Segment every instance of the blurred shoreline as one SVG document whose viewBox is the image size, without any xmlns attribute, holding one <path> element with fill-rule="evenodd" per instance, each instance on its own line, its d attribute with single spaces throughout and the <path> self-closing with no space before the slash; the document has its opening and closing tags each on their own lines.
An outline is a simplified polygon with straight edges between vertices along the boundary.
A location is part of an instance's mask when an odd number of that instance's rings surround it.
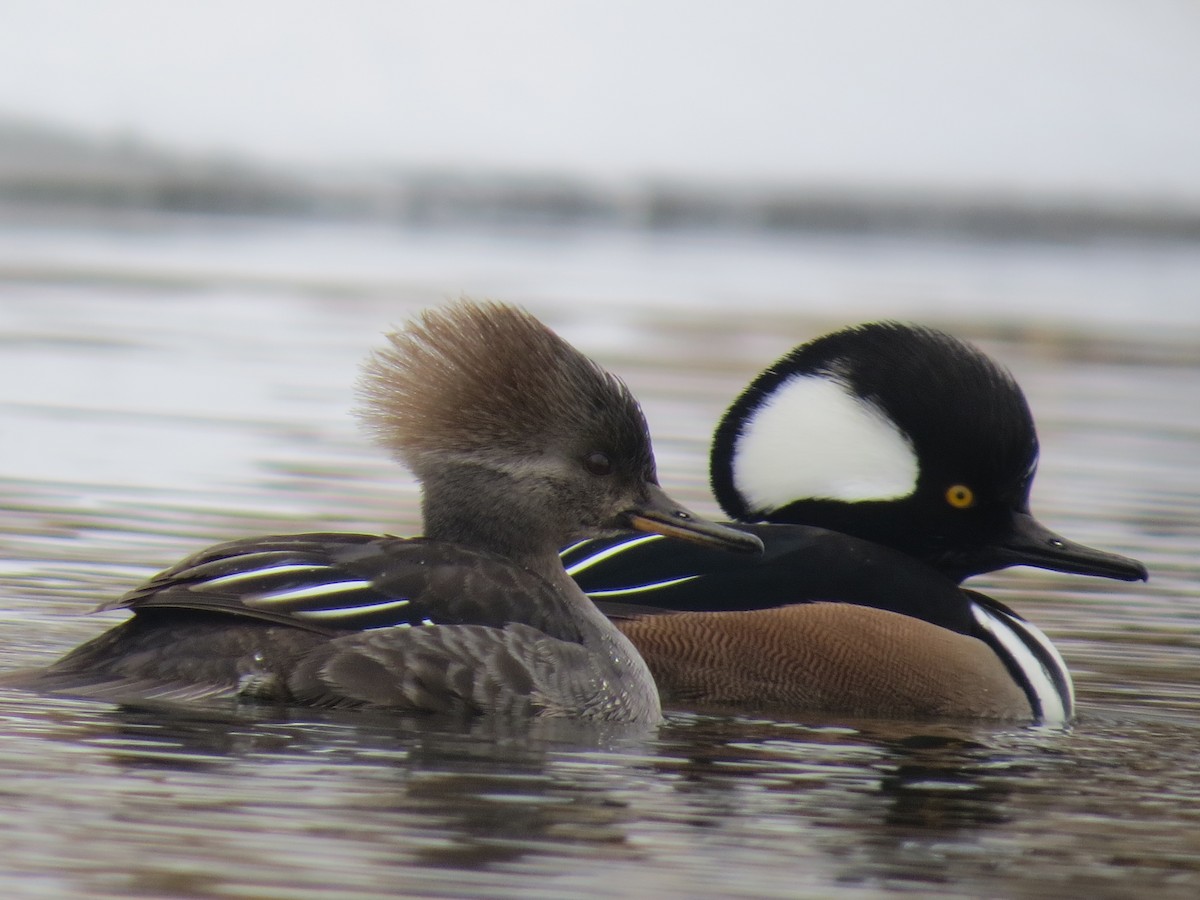
<svg viewBox="0 0 1200 900">
<path fill-rule="evenodd" d="M 497 226 L 623 229 L 648 232 L 703 231 L 767 235 L 797 233 L 895 235 L 978 241 L 1086 242 L 1104 240 L 1200 242 L 1200 208 L 1163 199 L 1057 196 L 994 192 L 752 184 L 734 185 L 669 179 L 605 182 L 567 175 L 468 170 L 322 170 L 272 166 L 265 162 L 177 153 L 132 139 L 101 139 L 47 125 L 0 117 L 0 212 L 8 221 L 124 217 L 139 211 L 389 224 L 407 227 Z"/>
</svg>

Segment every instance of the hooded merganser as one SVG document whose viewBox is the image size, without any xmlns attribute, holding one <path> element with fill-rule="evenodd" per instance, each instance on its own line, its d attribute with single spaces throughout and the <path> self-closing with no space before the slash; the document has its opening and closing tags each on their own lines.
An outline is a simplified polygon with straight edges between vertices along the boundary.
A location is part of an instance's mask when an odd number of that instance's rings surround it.
<svg viewBox="0 0 1200 900">
<path fill-rule="evenodd" d="M 325 706 L 353 706 L 653 722 L 662 716 L 657 690 L 640 655 L 565 573 L 557 549 L 571 539 L 632 527 L 737 550 L 762 550 L 758 538 L 701 519 L 676 504 L 659 488 L 649 436 L 640 406 L 622 383 L 519 308 L 465 302 L 418 318 L 368 361 L 361 385 L 366 423 L 423 484 L 424 539 L 354 534 L 306 534 L 238 540 L 201 551 L 101 609 L 129 609 L 135 616 L 38 672 L 7 681 L 24 687 L 117 700 L 234 697 Z"/>
<path fill-rule="evenodd" d="M 563 552 L 567 569 L 640 649 L 667 700 L 785 706 L 807 710 L 874 715 L 1028 718 L 1054 723 L 1070 720 L 1075 705 L 1071 678 L 1059 653 L 1040 630 L 997 601 L 959 586 L 971 575 L 1017 565 L 1127 580 L 1147 578 L 1142 563 L 1068 541 L 1042 526 L 1029 512 L 1029 497 L 1038 458 L 1037 434 L 1024 395 L 1010 374 L 970 344 L 930 328 L 882 322 L 846 329 L 799 346 L 761 373 L 732 405 L 716 430 L 711 457 L 713 490 L 727 514 L 745 522 L 771 523 L 738 526 L 762 539 L 767 550 L 754 560 L 734 560 L 633 536 L 580 543 Z"/>
</svg>

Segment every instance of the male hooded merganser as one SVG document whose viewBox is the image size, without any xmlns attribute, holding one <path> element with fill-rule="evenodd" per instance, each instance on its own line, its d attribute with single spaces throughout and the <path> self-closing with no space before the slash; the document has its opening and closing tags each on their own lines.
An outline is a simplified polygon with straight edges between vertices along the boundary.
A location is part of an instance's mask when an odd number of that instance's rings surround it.
<svg viewBox="0 0 1200 900">
<path fill-rule="evenodd" d="M 1073 715 L 1073 683 L 1060 655 L 1039 629 L 990 597 L 959 587 L 968 576 L 1017 565 L 1128 580 L 1147 578 L 1140 562 L 1067 541 L 1041 525 L 1029 512 L 1029 496 L 1038 458 L 1037 434 L 1025 398 L 1011 375 L 970 344 L 929 328 L 882 322 L 845 329 L 796 348 L 760 374 L 731 406 L 716 430 L 711 459 L 713 490 L 727 514 L 741 521 L 771 523 L 738 526 L 764 540 L 764 555 L 739 561 L 634 536 L 585 542 L 563 551 L 567 569 L 640 649 L 666 699 L 875 715 L 1019 718 L 1063 723 Z"/>
<path fill-rule="evenodd" d="M 640 655 L 565 573 L 557 549 L 569 540 L 631 527 L 736 550 L 761 550 L 758 538 L 702 520 L 673 502 L 659 487 L 648 433 L 640 407 L 624 385 L 528 314 L 507 305 L 464 303 L 425 314 L 368 361 L 361 386 L 368 426 L 422 482 L 425 538 L 410 539 L 356 534 L 306 534 L 245 539 L 203 550 L 101 609 L 129 609 L 134 616 L 43 670 L 6 682 L 37 689 L 118 700 L 234 697 L 306 704 L 654 722 L 661 716 L 658 692 Z"/>
</svg>

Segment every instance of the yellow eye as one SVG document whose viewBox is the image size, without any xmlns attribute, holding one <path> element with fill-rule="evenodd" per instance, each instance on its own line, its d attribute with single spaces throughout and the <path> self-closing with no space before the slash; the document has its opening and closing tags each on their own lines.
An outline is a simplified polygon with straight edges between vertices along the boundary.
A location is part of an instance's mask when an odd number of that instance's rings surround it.
<svg viewBox="0 0 1200 900">
<path fill-rule="evenodd" d="M 974 492 L 967 486 L 960 484 L 955 484 L 948 488 L 945 495 L 946 501 L 953 507 L 957 509 L 966 509 L 972 507 L 975 502 Z"/>
</svg>

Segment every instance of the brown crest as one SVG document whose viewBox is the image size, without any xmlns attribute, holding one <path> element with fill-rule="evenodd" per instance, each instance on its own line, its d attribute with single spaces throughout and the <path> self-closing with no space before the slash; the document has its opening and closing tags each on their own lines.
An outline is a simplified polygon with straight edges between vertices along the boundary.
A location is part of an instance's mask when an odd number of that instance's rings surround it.
<svg viewBox="0 0 1200 900">
<path fill-rule="evenodd" d="M 524 310 L 503 303 L 462 300 L 440 309 L 426 311 L 403 329 L 388 335 L 388 346 L 371 354 L 360 381 L 361 417 L 377 439 L 411 467 L 430 456 L 489 453 L 513 457 L 539 453 L 549 445 L 577 435 L 594 435 L 616 446 L 645 440 L 645 424 L 636 401 L 622 382 L 589 359 Z"/>
</svg>

